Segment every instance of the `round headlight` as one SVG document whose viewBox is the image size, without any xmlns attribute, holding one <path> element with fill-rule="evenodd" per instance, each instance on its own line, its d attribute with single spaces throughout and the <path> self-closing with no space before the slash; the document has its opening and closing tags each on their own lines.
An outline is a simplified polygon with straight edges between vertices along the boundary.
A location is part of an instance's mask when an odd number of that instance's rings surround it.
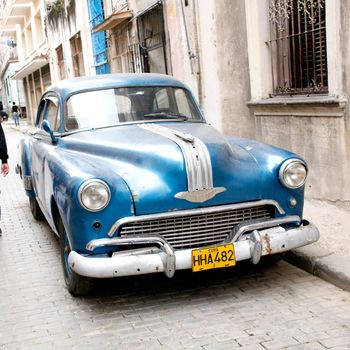
<svg viewBox="0 0 350 350">
<path fill-rule="evenodd" d="M 108 205 L 110 198 L 110 192 L 109 188 L 106 183 L 100 180 L 88 180 L 81 185 L 78 194 L 79 202 L 86 210 L 91 211 L 99 211 L 103 209 Z"/>
<path fill-rule="evenodd" d="M 305 163 L 297 159 L 291 159 L 284 162 L 281 167 L 279 172 L 279 176 L 281 183 L 285 186 L 289 188 L 294 189 L 298 188 L 304 185 L 306 180 L 307 174 L 307 169 Z"/>
</svg>

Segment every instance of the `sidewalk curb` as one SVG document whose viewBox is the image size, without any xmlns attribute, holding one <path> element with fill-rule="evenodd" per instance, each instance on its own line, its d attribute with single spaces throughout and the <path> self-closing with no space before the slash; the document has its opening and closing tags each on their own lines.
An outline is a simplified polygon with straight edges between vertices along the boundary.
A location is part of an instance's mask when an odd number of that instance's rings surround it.
<svg viewBox="0 0 350 350">
<path fill-rule="evenodd" d="M 350 292 L 350 259 L 335 254 L 313 246 L 307 246 L 287 252 L 284 260 L 304 270 L 329 282 L 345 290 Z"/>
</svg>

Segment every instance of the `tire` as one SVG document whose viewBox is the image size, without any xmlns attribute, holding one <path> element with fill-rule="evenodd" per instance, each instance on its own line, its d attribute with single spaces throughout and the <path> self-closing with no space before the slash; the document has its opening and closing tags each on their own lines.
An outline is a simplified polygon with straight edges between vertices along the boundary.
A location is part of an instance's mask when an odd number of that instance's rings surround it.
<svg viewBox="0 0 350 350">
<path fill-rule="evenodd" d="M 58 231 L 60 238 L 60 246 L 61 260 L 63 271 L 64 278 L 66 286 L 68 290 L 73 296 L 77 296 L 84 295 L 90 293 L 93 287 L 93 279 L 78 275 L 73 271 L 69 265 L 68 261 L 68 257 L 71 249 L 67 235 L 63 223 L 61 219 L 59 219 L 58 227 Z"/>
<path fill-rule="evenodd" d="M 38 221 L 42 221 L 44 220 L 44 216 L 35 197 L 29 197 L 30 208 L 33 218 Z"/>
</svg>

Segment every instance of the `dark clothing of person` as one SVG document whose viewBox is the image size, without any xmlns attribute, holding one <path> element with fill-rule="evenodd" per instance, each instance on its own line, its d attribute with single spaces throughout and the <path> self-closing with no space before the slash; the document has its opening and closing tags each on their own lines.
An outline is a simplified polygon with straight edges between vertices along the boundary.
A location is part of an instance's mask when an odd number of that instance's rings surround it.
<svg viewBox="0 0 350 350">
<path fill-rule="evenodd" d="M 18 113 L 18 106 L 17 105 L 13 105 L 12 108 L 12 112 L 14 112 Z"/>
<path fill-rule="evenodd" d="M 0 126 L 0 158 L 3 164 L 7 163 L 8 156 L 7 149 L 7 145 L 5 135 L 1 123 Z"/>
<path fill-rule="evenodd" d="M 8 157 L 6 140 L 4 132 L 1 123 L 0 125 L 0 158 L 2 162 L 2 164 L 6 164 L 7 162 Z M 0 227 L 0 236 L 2 236 L 2 231 Z M 0 219 L 1 217 L 1 207 L 0 209 Z"/>
</svg>

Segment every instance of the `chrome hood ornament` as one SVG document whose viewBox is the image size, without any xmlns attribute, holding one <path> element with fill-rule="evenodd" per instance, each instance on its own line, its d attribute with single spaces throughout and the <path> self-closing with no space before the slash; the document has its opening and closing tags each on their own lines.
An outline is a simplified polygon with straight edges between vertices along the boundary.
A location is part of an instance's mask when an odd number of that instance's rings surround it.
<svg viewBox="0 0 350 350">
<path fill-rule="evenodd" d="M 219 193 L 226 191 L 225 187 L 213 188 L 213 180 L 211 160 L 207 147 L 201 140 L 191 135 L 156 124 L 146 124 L 138 126 L 147 130 L 167 138 L 175 142 L 180 147 L 185 161 L 188 187 L 187 191 L 177 193 L 174 198 L 183 199 L 192 202 L 199 203 L 204 202 L 214 197 Z"/>
<path fill-rule="evenodd" d="M 191 191 L 184 192 L 180 192 L 175 195 L 175 198 L 182 199 L 184 199 L 190 202 L 201 203 L 206 201 L 209 200 L 214 197 L 219 193 L 226 191 L 226 187 L 216 187 L 216 188 Z"/>
</svg>

